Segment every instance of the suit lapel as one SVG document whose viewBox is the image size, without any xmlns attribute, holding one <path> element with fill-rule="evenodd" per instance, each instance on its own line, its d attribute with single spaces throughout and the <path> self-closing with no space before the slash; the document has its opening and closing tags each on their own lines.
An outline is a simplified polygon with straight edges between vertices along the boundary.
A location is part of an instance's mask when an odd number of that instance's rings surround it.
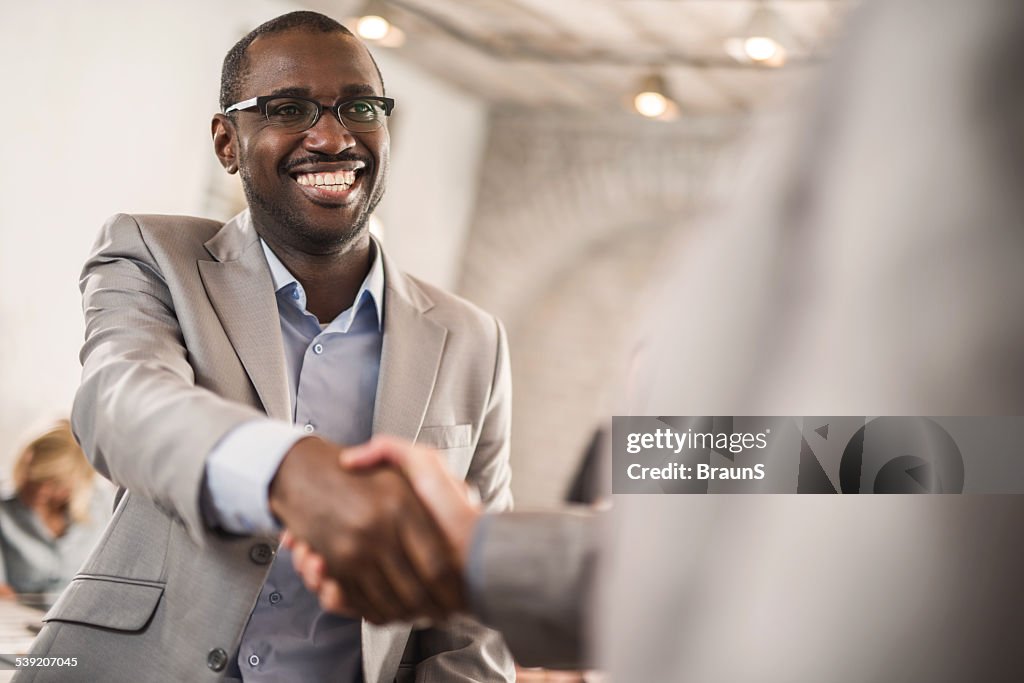
<svg viewBox="0 0 1024 683">
<path fill-rule="evenodd" d="M 259 396 L 268 416 L 290 422 L 292 415 L 278 310 L 270 270 L 246 211 L 227 223 L 205 246 L 216 261 L 199 261 L 198 265 L 204 286 L 220 321 Z"/>
<path fill-rule="evenodd" d="M 385 283 L 383 336 L 380 371 L 374 410 L 373 432 L 394 435 L 412 441 L 416 439 L 432 394 L 443 352 L 448 329 L 424 315 L 434 305 L 417 285 L 395 267 L 384 254 Z M 365 680 L 369 683 L 384 683 L 394 680 L 410 631 L 409 624 L 396 624 L 379 627 L 362 621 L 362 652 Z"/>
<path fill-rule="evenodd" d="M 385 275 L 384 329 L 380 370 L 374 414 L 373 432 L 393 435 L 412 441 L 416 439 L 432 392 L 443 353 L 447 329 L 423 314 L 434 305 L 415 284 L 393 266 L 386 255 L 384 259 Z"/>
</svg>

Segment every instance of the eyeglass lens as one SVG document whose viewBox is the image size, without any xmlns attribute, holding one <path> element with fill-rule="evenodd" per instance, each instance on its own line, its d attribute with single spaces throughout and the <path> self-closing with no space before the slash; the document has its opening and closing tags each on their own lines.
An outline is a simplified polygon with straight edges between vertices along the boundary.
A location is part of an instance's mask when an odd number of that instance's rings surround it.
<svg viewBox="0 0 1024 683">
<path fill-rule="evenodd" d="M 268 99 L 265 108 L 266 119 L 271 123 L 292 132 L 301 132 L 311 127 L 316 119 L 318 106 L 313 102 L 302 99 L 287 97 Z M 383 123 L 386 113 L 382 104 L 373 100 L 350 100 L 342 104 L 341 109 L 330 108 L 339 113 L 342 124 L 352 132 L 368 132 L 378 129 Z"/>
</svg>

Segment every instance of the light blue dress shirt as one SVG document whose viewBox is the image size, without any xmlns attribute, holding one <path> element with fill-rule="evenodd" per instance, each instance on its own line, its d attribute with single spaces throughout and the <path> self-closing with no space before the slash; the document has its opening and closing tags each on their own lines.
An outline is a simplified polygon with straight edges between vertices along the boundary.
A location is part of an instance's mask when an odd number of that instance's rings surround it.
<svg viewBox="0 0 1024 683">
<path fill-rule="evenodd" d="M 354 304 L 325 326 L 306 310 L 306 295 L 301 285 L 261 239 L 274 282 L 277 299 L 293 412 L 294 426 L 268 420 L 241 425 L 223 439 L 207 460 L 206 483 L 209 512 L 224 529 L 243 534 L 279 531 L 279 526 L 269 511 L 268 486 L 285 454 L 298 439 L 313 432 L 333 442 L 344 444 L 362 443 L 370 438 L 381 354 L 384 278 L 382 259 L 375 244 L 371 268 L 356 296 Z M 244 632 L 234 665 L 227 676 L 250 681 L 362 681 L 360 621 L 322 612 L 315 595 L 307 592 L 292 567 L 288 550 L 280 548 Z"/>
</svg>

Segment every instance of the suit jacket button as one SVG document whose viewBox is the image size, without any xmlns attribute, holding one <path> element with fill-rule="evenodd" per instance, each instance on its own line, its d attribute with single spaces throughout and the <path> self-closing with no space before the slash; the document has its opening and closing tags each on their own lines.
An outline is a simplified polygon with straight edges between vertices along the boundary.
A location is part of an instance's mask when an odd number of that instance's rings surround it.
<svg viewBox="0 0 1024 683">
<path fill-rule="evenodd" d="M 264 565 L 270 563 L 274 555 L 274 551 L 269 544 L 260 543 L 251 547 L 250 552 L 250 558 L 255 564 Z"/>
<path fill-rule="evenodd" d="M 224 669 L 227 662 L 227 654 L 224 649 L 216 648 L 209 651 L 207 659 L 207 665 L 212 671 L 219 672 Z"/>
</svg>

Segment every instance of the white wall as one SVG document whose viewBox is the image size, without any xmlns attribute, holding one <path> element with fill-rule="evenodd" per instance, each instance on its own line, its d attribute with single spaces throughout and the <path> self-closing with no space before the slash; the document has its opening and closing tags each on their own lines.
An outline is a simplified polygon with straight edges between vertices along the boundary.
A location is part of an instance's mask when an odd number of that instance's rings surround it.
<svg viewBox="0 0 1024 683">
<path fill-rule="evenodd" d="M 87 3 L 67 2 L 19 3 L 5 9 L 0 34 L 0 61 L 4 66 L 5 103 L 1 110 L 3 164 L 0 168 L 0 452 L 0 464 L 12 458 L 19 443 L 45 419 L 67 413 L 79 378 L 78 352 L 83 330 L 77 281 L 79 270 L 105 217 L 119 211 L 223 215 L 238 198 L 237 179 L 225 177 L 216 163 L 209 140 L 209 116 L 216 110 L 220 64 L 226 50 L 251 27 L 299 5 L 282 1 L 208 2 L 197 0 L 158 3 L 121 1 Z M 381 208 L 389 249 L 414 272 L 443 285 L 452 283 L 475 187 L 476 168 L 487 123 L 484 106 L 386 55 L 379 55 L 389 91 L 401 101 L 394 125 L 393 176 L 388 198 Z"/>
<path fill-rule="evenodd" d="M 376 213 L 384 225 L 386 245 L 391 255 L 409 272 L 442 287 L 453 289 L 457 283 L 464 243 L 471 228 L 470 221 L 475 201 L 488 128 L 488 110 L 482 102 L 397 59 L 383 49 L 376 49 L 375 55 L 384 76 L 387 93 L 397 100 L 392 129 L 392 171 L 388 191 Z"/>
</svg>

